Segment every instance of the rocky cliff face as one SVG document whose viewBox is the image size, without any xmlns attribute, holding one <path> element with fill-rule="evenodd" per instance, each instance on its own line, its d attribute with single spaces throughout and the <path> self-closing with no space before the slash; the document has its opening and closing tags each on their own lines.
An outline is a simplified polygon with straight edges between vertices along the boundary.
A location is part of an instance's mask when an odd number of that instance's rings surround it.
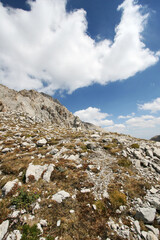
<svg viewBox="0 0 160 240">
<path fill-rule="evenodd" d="M 62 126 L 71 127 L 84 127 L 84 125 L 80 120 L 78 117 L 76 117 L 70 112 L 62 105 L 61 105 L 59 101 L 46 94 L 37 92 L 38 91 L 30 90 L 31 91 L 23 90 L 18 92 L 14 90 L 12 90 L 0 84 L 0 111 L 2 112 L 6 112 L 10 111 L 14 112 L 25 113 L 29 117 L 36 122 L 47 122 L 60 125 Z"/>
<path fill-rule="evenodd" d="M 0 114 L 0 240 L 26 240 L 30 239 L 39 240 L 133 240 L 158 240 L 160 228 L 160 143 L 134 138 L 130 136 L 105 132 L 98 129 L 74 128 L 69 128 L 64 124 L 53 124 L 52 121 L 36 121 L 25 112 L 16 110 L 17 103 L 14 99 L 18 93 L 20 99 L 24 99 L 28 103 L 30 110 L 31 101 L 25 99 L 33 97 L 33 103 L 37 98 L 36 93 L 41 99 L 41 94 L 30 91 L 21 91 L 21 93 L 11 90 L 11 92 L 7 89 L 7 93 L 3 92 L 4 96 Z M 9 91 L 13 100 L 12 102 L 9 96 Z M 12 111 L 11 105 L 12 105 L 15 111 Z M 46 98 L 51 99 L 47 96 L 43 96 Z M 8 101 L 7 105 L 4 101 Z"/>
</svg>

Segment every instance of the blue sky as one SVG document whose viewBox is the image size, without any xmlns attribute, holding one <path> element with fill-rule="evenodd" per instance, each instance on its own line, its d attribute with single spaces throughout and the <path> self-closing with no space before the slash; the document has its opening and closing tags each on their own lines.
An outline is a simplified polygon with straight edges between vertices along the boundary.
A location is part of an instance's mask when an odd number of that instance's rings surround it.
<svg viewBox="0 0 160 240">
<path fill-rule="evenodd" d="M 79 116 L 82 120 L 92 122 L 105 128 L 106 130 L 129 134 L 141 138 L 149 138 L 160 133 L 160 63 L 159 59 L 160 53 L 160 31 L 159 27 L 160 17 L 160 0 L 141 0 L 137 1 L 131 0 L 121 0 L 117 1 L 109 0 L 44 0 L 30 1 L 30 5 L 23 0 L 16 1 L 10 0 L 0 0 L 0 83 L 17 90 L 24 89 L 35 89 L 39 91 L 44 91 L 56 98 L 72 112 Z"/>
</svg>

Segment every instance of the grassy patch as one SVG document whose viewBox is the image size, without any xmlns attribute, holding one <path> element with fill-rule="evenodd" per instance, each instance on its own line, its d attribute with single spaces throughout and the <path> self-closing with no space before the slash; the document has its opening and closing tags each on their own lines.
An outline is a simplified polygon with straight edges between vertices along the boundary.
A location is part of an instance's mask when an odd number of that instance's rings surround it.
<svg viewBox="0 0 160 240">
<path fill-rule="evenodd" d="M 22 236 L 21 240 L 39 240 L 40 230 L 36 227 L 38 226 L 34 225 L 30 227 L 29 225 L 25 224 L 22 228 Z"/>
<path fill-rule="evenodd" d="M 16 206 L 16 208 L 25 208 L 27 209 L 31 206 L 29 205 L 36 201 L 39 197 L 39 195 L 35 193 L 30 193 L 21 189 L 19 194 L 18 196 L 13 198 L 11 204 Z"/>
<path fill-rule="evenodd" d="M 118 190 L 114 189 L 116 190 L 111 191 L 109 194 L 109 198 L 113 208 L 116 209 L 120 207 L 122 205 L 126 205 L 127 202 L 126 195 Z"/>
<path fill-rule="evenodd" d="M 124 167 L 126 168 L 131 166 L 132 164 L 132 163 L 129 159 L 125 158 L 120 158 L 122 159 L 119 159 L 117 163 L 118 163 L 119 166 Z"/>
<path fill-rule="evenodd" d="M 133 144 L 129 147 L 136 149 L 140 148 L 139 147 L 139 144 L 135 143 Z"/>
</svg>

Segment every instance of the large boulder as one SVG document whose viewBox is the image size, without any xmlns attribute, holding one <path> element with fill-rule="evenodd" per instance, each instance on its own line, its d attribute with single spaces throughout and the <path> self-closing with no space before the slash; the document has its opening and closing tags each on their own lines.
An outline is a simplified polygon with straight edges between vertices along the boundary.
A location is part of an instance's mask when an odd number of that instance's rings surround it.
<svg viewBox="0 0 160 240">
<path fill-rule="evenodd" d="M 139 220 L 141 220 L 145 223 L 152 223 L 154 221 L 156 213 L 156 209 L 154 208 L 149 207 L 147 208 L 139 208 L 136 213 L 135 218 Z"/>
</svg>

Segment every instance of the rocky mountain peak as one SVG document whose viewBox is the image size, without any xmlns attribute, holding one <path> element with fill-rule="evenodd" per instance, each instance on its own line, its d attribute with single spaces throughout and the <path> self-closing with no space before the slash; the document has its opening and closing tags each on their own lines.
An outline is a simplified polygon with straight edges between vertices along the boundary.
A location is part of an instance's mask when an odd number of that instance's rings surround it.
<svg viewBox="0 0 160 240">
<path fill-rule="evenodd" d="M 22 90 L 18 92 L 19 91 L 12 90 L 6 87 L 7 86 L 0 85 L 0 111 L 4 112 L 13 111 L 24 113 L 37 122 L 47 122 L 56 124 L 68 127 L 85 127 L 78 117 L 76 117 L 63 106 L 59 101 L 44 93 L 40 93 L 34 90 Z"/>
</svg>

